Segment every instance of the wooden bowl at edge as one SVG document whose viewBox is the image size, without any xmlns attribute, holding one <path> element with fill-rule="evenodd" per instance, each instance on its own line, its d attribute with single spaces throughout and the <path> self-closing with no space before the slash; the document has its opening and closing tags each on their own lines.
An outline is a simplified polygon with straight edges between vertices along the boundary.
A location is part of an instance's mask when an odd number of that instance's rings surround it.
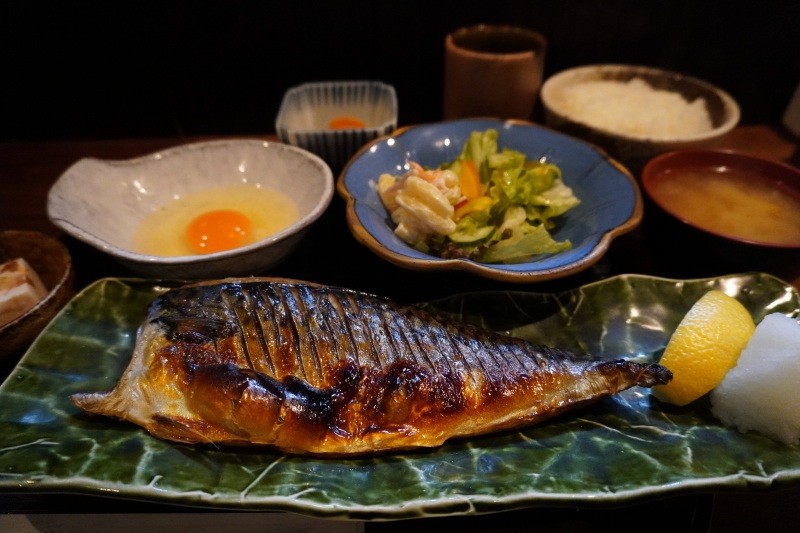
<svg viewBox="0 0 800 533">
<path fill-rule="evenodd" d="M 66 247 L 58 240 L 39 232 L 18 230 L 5 230 L 0 233 L 0 264 L 22 256 L 39 276 L 49 292 L 38 304 L 20 317 L 0 327 L 0 360 L 18 352 L 31 343 L 73 295 L 73 276 L 72 259 Z"/>
</svg>

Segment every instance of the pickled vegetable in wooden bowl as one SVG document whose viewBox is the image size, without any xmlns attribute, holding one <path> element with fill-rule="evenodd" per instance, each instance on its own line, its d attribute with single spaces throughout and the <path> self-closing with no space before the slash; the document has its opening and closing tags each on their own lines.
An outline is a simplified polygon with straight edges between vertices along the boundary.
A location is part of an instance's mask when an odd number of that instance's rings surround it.
<svg viewBox="0 0 800 533">
<path fill-rule="evenodd" d="M 0 231 L 0 265 L 19 260 L 25 270 L 24 277 L 28 279 L 35 278 L 39 287 L 39 281 L 44 290 L 39 293 L 32 283 L 30 292 L 38 297 L 26 305 L 22 313 L 14 316 L 9 315 L 10 320 L 0 325 L 0 360 L 26 348 L 73 295 L 72 281 L 73 277 L 72 260 L 67 249 L 59 240 L 39 232 L 16 230 Z M 18 296 L 23 287 L 17 286 L 9 288 Z M 20 298 L 2 299 L 11 303 Z"/>
</svg>

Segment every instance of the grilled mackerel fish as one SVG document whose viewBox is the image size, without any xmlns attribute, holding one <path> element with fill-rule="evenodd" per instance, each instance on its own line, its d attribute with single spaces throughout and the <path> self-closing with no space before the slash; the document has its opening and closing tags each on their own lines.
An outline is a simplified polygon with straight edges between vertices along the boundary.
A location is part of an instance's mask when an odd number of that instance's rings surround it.
<svg viewBox="0 0 800 533">
<path fill-rule="evenodd" d="M 672 374 L 661 365 L 579 358 L 569 353 L 437 317 L 415 306 L 402 306 L 385 299 L 345 289 L 277 278 L 248 278 L 199 283 L 167 291 L 154 300 L 138 332 L 132 360 L 115 387 L 110 392 L 74 394 L 72 402 L 88 413 L 114 417 L 138 424 L 157 437 L 177 442 L 235 446 L 252 445 L 272 446 L 287 453 L 340 456 L 438 446 L 450 438 L 470 436 L 532 424 L 634 386 L 648 387 L 669 382 Z"/>
</svg>

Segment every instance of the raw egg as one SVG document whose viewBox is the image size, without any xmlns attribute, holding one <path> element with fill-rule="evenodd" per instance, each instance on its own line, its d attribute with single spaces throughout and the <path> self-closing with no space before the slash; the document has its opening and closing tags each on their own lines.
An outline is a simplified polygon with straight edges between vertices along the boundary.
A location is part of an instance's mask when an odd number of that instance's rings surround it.
<svg viewBox="0 0 800 533">
<path fill-rule="evenodd" d="M 299 218 L 299 211 L 292 199 L 277 190 L 249 185 L 235 185 L 196 192 L 177 199 L 152 212 L 139 224 L 133 239 L 133 247 L 142 254 L 162 256 L 180 256 L 213 253 L 248 245 L 268 237 L 290 226 Z"/>
<path fill-rule="evenodd" d="M 250 237 L 251 229 L 250 219 L 239 211 L 228 209 L 221 209 L 207 212 L 200 215 L 191 221 L 186 230 L 186 238 L 190 247 L 197 253 L 211 253 L 235 248 L 247 243 Z"/>
</svg>

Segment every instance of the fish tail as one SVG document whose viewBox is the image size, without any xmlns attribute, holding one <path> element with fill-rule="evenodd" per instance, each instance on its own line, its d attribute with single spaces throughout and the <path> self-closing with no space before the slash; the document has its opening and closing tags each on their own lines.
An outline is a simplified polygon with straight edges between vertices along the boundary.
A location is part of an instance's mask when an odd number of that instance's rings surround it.
<svg viewBox="0 0 800 533">
<path fill-rule="evenodd" d="M 625 360 L 612 360 L 598 363 L 596 369 L 600 372 L 609 376 L 624 376 L 626 380 L 630 380 L 630 386 L 652 387 L 658 385 L 664 385 L 670 382 L 673 376 L 671 371 L 665 367 L 657 363 L 643 364 Z"/>
</svg>

